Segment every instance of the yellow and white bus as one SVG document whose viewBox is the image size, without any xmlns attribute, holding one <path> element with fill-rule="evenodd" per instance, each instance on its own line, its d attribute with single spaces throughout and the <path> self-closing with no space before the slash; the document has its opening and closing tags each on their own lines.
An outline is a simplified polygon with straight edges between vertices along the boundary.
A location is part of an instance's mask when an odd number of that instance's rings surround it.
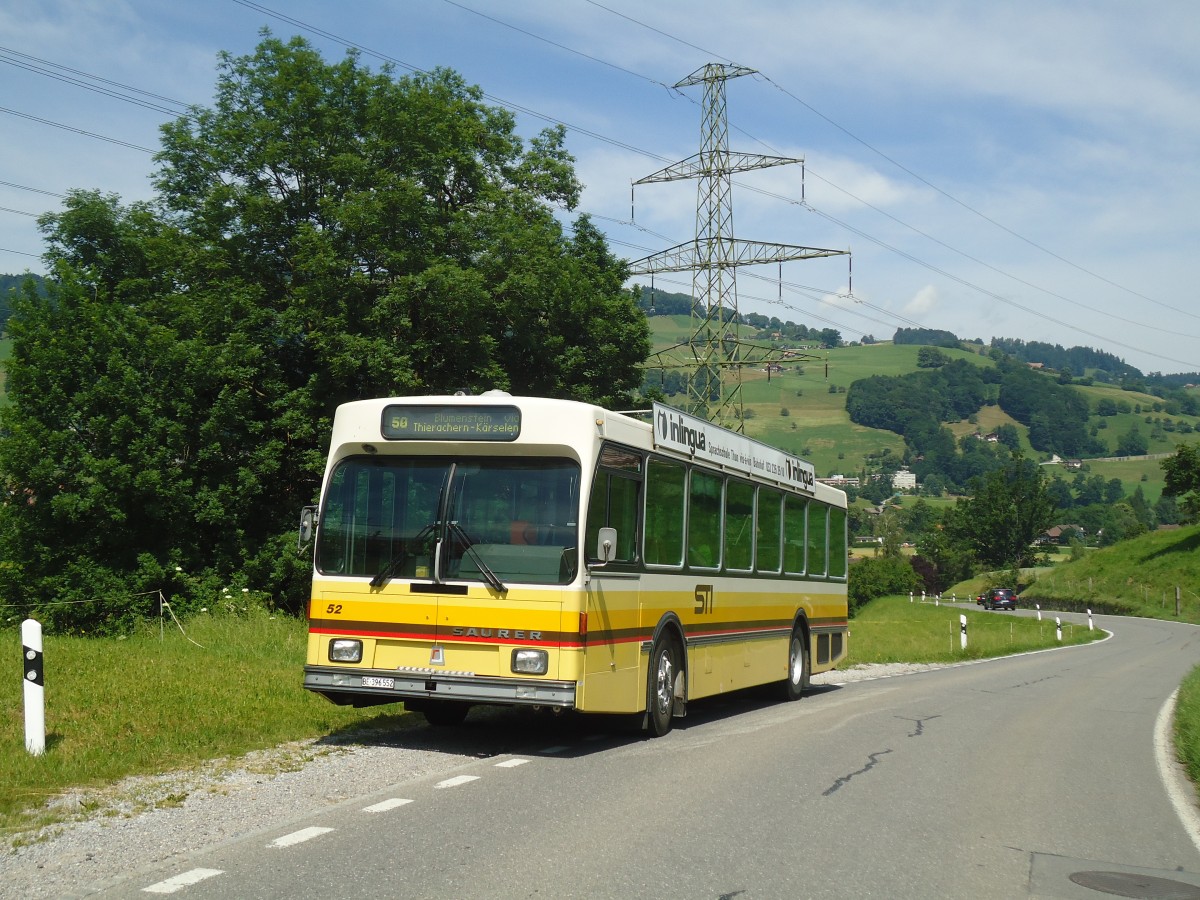
<svg viewBox="0 0 1200 900">
<path fill-rule="evenodd" d="M 406 397 L 348 402 L 337 409 L 316 529 L 304 686 L 338 704 L 404 703 L 438 725 L 461 722 L 471 704 L 526 705 L 592 713 L 643 714 L 653 735 L 665 734 L 688 701 L 759 684 L 780 683 L 782 697 L 798 699 L 813 673 L 831 669 L 848 654 L 846 494 L 817 482 L 810 463 L 662 404 L 654 404 L 651 423 L 583 403 L 489 392 L 479 396 Z"/>
</svg>

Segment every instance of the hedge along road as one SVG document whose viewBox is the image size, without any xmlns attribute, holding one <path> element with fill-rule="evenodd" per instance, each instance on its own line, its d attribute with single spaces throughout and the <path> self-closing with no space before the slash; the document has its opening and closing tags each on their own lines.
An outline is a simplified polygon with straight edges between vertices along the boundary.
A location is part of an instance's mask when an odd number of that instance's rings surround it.
<svg viewBox="0 0 1200 900">
<path fill-rule="evenodd" d="M 592 897 L 1003 897 L 1200 896 L 1200 852 L 1171 803 L 1154 751 L 1163 708 L 1200 654 L 1200 629 L 1162 621 L 1095 617 L 1114 636 L 1103 642 L 870 681 L 821 685 L 791 705 L 746 695 L 695 704 L 670 735 L 653 741 L 586 723 L 535 730 L 515 753 L 499 739 L 517 728 L 505 715 L 472 717 L 464 728 L 478 740 L 481 756 L 445 772 L 398 780 L 389 787 L 139 872 L 105 895 L 132 897 L 155 885 L 176 886 L 187 898 L 364 896 L 463 897 L 587 896 Z"/>
</svg>

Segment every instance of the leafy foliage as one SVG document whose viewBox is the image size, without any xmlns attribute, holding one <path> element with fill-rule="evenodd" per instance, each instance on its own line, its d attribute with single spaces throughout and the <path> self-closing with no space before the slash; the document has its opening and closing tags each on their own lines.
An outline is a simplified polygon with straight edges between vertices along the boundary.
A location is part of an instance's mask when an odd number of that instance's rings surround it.
<svg viewBox="0 0 1200 900">
<path fill-rule="evenodd" d="M 959 500 L 946 526 L 951 541 L 972 551 L 976 559 L 988 569 L 1014 568 L 1031 565 L 1034 557 L 1032 546 L 1035 539 L 1052 524 L 1057 509 L 1047 490 L 1045 476 L 1035 462 L 1016 455 L 1006 464 L 974 482 L 972 496 Z"/>
<path fill-rule="evenodd" d="M 1022 366 L 1009 365 L 1005 367 L 998 400 L 999 406 L 1017 421 L 1029 427 L 1029 442 L 1035 450 L 1057 453 L 1067 457 L 1083 456 L 1094 447 L 1087 430 L 1089 410 L 1086 399 L 1071 387 L 1062 385 Z"/>
<path fill-rule="evenodd" d="M 931 347 L 939 347 L 956 349 L 960 347 L 960 341 L 954 333 L 944 330 L 921 328 L 901 328 L 897 329 L 893 338 L 894 344 L 925 345 Z"/>
<path fill-rule="evenodd" d="M 857 560 L 850 569 L 848 584 L 848 596 L 851 613 L 875 598 L 890 594 L 904 594 L 922 589 L 922 579 L 906 559 L 897 557 L 880 557 Z"/>
<path fill-rule="evenodd" d="M 18 275 L 0 274 L 0 335 L 6 330 L 8 320 L 12 313 L 12 302 L 16 294 L 23 289 L 26 280 L 31 280 L 40 290 L 44 282 L 43 276 L 32 274 Z"/>
<path fill-rule="evenodd" d="M 523 147 L 509 113 L 483 105 L 481 91 L 447 70 L 405 78 L 365 70 L 354 55 L 329 65 L 301 38 L 282 43 L 267 36 L 250 57 L 220 59 L 215 102 L 164 127 L 154 203 L 123 207 L 117 198 L 75 191 L 62 212 L 41 219 L 56 280 L 45 297 L 27 289 L 16 304 L 10 326 L 14 342 L 0 463 L 11 502 L 0 508 L 0 587 L 6 599 L 65 628 L 119 628 L 155 606 L 159 589 L 176 602 L 207 603 L 239 577 L 291 610 L 304 604 L 307 562 L 294 551 L 293 518 L 317 493 L 332 411 L 339 402 L 368 396 L 498 389 L 622 405 L 637 386 L 649 345 L 646 320 L 622 286 L 626 271 L 585 216 L 565 231 L 555 211 L 573 207 L 580 191 L 560 128 L 549 129 Z"/>
<path fill-rule="evenodd" d="M 1038 363 L 1056 370 L 1082 374 L 1087 370 L 1098 370 L 1106 373 L 1116 379 L 1142 375 L 1139 371 L 1111 353 L 1087 347 L 1076 346 L 1069 348 L 1043 342 L 993 337 L 991 345 L 1023 363 Z"/>
<path fill-rule="evenodd" d="M 1166 492 L 1178 498 L 1180 512 L 1185 522 L 1192 523 L 1200 520 L 1200 444 L 1179 444 L 1175 454 L 1161 462 L 1166 477 L 1165 488 Z"/>
</svg>

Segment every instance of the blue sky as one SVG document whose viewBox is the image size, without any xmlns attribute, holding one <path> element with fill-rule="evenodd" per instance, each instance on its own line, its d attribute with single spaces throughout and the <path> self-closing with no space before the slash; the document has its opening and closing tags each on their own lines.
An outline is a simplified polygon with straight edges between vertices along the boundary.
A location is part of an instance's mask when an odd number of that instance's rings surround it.
<svg viewBox="0 0 1200 900">
<path fill-rule="evenodd" d="M 282 39 L 303 34 L 332 61 L 356 44 L 372 68 L 390 58 L 400 74 L 444 65 L 482 87 L 491 103 L 511 107 L 526 138 L 552 122 L 563 122 L 584 188 L 582 207 L 608 235 L 615 253 L 635 260 L 695 236 L 696 181 L 638 186 L 631 211 L 631 183 L 699 150 L 702 90 L 670 87 L 711 61 L 758 70 L 726 84 L 731 150 L 805 158 L 805 167 L 787 166 L 739 175 L 733 188 L 735 234 L 743 239 L 851 250 L 853 280 L 845 256 L 785 264 L 738 270 L 739 309 L 839 330 L 846 340 L 890 338 L 897 327 L 945 328 L 964 338 L 1012 337 L 1102 348 L 1147 372 L 1200 371 L 1200 165 L 1200 4 L 1185 0 L 1013 0 L 1009 2 L 844 0 L 839 2 L 562 0 L 326 0 L 179 0 L 6 0 L 0 14 L 0 272 L 42 271 L 40 238 L 33 215 L 58 208 L 58 195 L 72 188 L 100 189 L 130 201 L 148 199 L 159 125 L 191 105 L 212 100 L 218 52 L 250 53 L 264 26 Z M 690 274 L 656 275 L 656 289 L 690 292 Z M 95 92 L 62 77 L 138 96 L 154 110 Z"/>
</svg>

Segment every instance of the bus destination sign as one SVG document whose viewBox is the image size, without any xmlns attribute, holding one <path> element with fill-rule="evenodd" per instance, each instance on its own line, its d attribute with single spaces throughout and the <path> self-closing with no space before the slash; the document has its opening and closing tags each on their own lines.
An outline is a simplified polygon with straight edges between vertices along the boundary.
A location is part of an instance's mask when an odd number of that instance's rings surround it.
<svg viewBox="0 0 1200 900">
<path fill-rule="evenodd" d="M 473 441 L 515 441 L 520 434 L 521 418 L 519 409 L 511 406 L 407 405 L 388 405 L 383 411 L 381 431 L 383 438 L 390 440 L 450 440 Z"/>
</svg>

